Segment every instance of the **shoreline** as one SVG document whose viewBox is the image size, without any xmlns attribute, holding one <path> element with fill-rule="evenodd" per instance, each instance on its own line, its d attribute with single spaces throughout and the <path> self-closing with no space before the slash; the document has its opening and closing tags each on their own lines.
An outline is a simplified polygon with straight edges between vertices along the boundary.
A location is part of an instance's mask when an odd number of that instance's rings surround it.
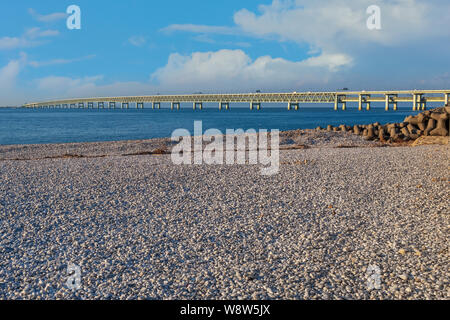
<svg viewBox="0 0 450 320">
<path fill-rule="evenodd" d="M 169 138 L 155 138 L 157 139 L 92 142 L 63 143 L 51 144 L 4 145 L 0 145 L 0 161 L 17 160 L 38 160 L 52 158 L 92 158 L 116 156 L 153 155 L 170 154 L 170 149 L 175 143 Z M 337 148 L 374 147 L 381 145 L 379 143 L 365 140 L 361 137 L 350 133 L 338 132 L 323 132 L 311 129 L 299 130 L 284 131 L 280 132 L 280 150 L 285 150 L 301 148 L 333 147 Z M 208 143 L 203 142 L 204 146 Z"/>
</svg>

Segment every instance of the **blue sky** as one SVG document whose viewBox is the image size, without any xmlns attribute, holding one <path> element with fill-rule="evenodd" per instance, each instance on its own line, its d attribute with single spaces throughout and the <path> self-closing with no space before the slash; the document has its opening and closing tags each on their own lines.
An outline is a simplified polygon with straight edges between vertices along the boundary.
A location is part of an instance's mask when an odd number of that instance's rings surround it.
<svg viewBox="0 0 450 320">
<path fill-rule="evenodd" d="M 111 1 L 60 0 L 34 1 L 21 0 L 0 3 L 0 105 L 13 104 L 45 99 L 70 97 L 167 93 L 218 92 L 268 91 L 335 90 L 339 88 L 367 89 L 450 88 L 450 20 L 450 4 L 445 0 L 423 1 L 406 0 L 290 1 L 238 0 L 218 1 L 195 0 L 187 1 L 149 1 L 145 0 Z M 81 8 L 81 30 L 68 30 L 66 26 L 66 8 L 73 3 Z M 365 10 L 373 3 L 381 8 L 381 30 L 369 30 L 365 22 L 369 16 Z"/>
</svg>

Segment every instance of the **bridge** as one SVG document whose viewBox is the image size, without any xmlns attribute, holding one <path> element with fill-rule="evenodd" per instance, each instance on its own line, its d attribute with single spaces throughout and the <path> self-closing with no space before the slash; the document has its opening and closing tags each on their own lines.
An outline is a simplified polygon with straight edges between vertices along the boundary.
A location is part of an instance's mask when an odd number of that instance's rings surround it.
<svg viewBox="0 0 450 320">
<path fill-rule="evenodd" d="M 113 109 L 117 108 L 128 109 L 133 103 L 137 109 L 143 109 L 145 103 L 151 103 L 153 109 L 160 109 L 162 103 L 169 103 L 172 110 L 181 108 L 181 103 L 192 103 L 193 109 L 203 109 L 203 103 L 217 103 L 220 110 L 230 110 L 230 103 L 248 103 L 251 110 L 260 110 L 262 103 L 286 103 L 288 110 L 298 110 L 301 103 L 320 103 L 333 104 L 336 111 L 340 109 L 346 111 L 348 103 L 357 103 L 359 110 L 371 110 L 372 103 L 384 103 L 386 111 L 392 110 L 397 111 L 399 103 L 412 103 L 413 111 L 426 110 L 427 103 L 434 102 L 441 102 L 448 106 L 450 93 L 450 89 L 446 90 L 412 90 L 390 91 L 356 91 L 322 92 L 264 93 L 230 94 L 203 94 L 181 95 L 163 95 L 116 97 L 83 98 L 47 101 L 43 102 L 26 103 L 23 107 L 30 108 L 96 108 L 100 109 L 109 108 Z"/>
</svg>

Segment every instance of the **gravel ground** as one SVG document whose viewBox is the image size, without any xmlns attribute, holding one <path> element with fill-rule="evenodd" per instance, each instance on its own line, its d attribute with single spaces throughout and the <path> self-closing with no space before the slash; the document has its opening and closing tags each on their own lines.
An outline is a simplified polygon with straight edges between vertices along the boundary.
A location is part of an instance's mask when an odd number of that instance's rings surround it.
<svg viewBox="0 0 450 320">
<path fill-rule="evenodd" d="M 311 139 L 310 133 L 304 137 L 293 135 L 291 143 L 302 144 L 306 138 L 316 142 L 312 149 L 281 151 L 281 167 L 278 175 L 267 177 L 261 175 L 259 166 L 240 165 L 230 166 L 174 166 L 168 155 L 111 156 L 96 158 L 83 158 L 0 161 L 0 299 L 355 299 L 449 299 L 449 146 L 432 146 L 368 148 L 369 143 L 358 137 L 334 133 L 318 133 L 317 139 Z M 41 147 L 0 147 L 2 158 L 38 158 L 50 154 L 58 155 L 69 146 L 59 145 Z M 78 153 L 133 152 L 139 149 L 127 150 L 123 142 L 109 145 L 81 144 L 72 150 Z M 72 262 L 81 268 L 81 289 L 73 292 L 66 287 L 67 267 Z M 367 268 L 372 265 L 380 268 L 381 288 L 369 291 Z M 335 148 L 349 145 L 367 146 L 352 148 Z"/>
</svg>

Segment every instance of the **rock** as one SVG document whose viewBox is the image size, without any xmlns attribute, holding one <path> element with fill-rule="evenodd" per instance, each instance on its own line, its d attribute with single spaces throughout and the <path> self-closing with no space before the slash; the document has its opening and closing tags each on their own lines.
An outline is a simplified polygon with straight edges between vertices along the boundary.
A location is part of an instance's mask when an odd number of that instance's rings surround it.
<svg viewBox="0 0 450 320">
<path fill-rule="evenodd" d="M 446 114 L 440 114 L 437 120 L 437 122 L 436 129 L 430 131 L 430 135 L 433 136 L 448 136 L 449 132 L 447 128 L 448 115 Z"/>
<path fill-rule="evenodd" d="M 361 134 L 361 130 L 360 130 L 359 126 L 355 125 L 353 128 L 353 133 L 357 135 L 360 135 Z"/>
<path fill-rule="evenodd" d="M 398 277 L 404 281 L 406 281 L 408 278 L 409 277 L 405 274 L 403 274 Z"/>
<path fill-rule="evenodd" d="M 406 127 L 402 127 L 404 128 L 401 128 L 401 132 L 405 137 L 409 137 L 410 133 L 408 129 Z"/>
<path fill-rule="evenodd" d="M 418 124 L 419 125 L 420 123 L 424 123 L 426 119 L 426 117 L 424 113 L 422 113 L 417 116 Z"/>
<path fill-rule="evenodd" d="M 369 126 L 367 134 L 367 136 L 366 136 L 368 140 L 374 139 L 375 137 L 374 128 L 370 126 Z"/>
<path fill-rule="evenodd" d="M 435 129 L 436 125 L 436 120 L 432 119 L 429 119 L 427 126 L 425 130 L 425 135 L 429 135 L 430 132 Z"/>
<path fill-rule="evenodd" d="M 418 123 L 418 127 L 421 131 L 425 131 L 426 127 L 424 122 L 420 122 Z"/>
<path fill-rule="evenodd" d="M 430 133 L 431 136 L 440 136 L 444 137 L 449 135 L 449 133 L 447 129 L 443 128 L 437 128 L 433 130 Z"/>
<path fill-rule="evenodd" d="M 327 127 L 327 131 L 329 132 L 333 131 L 333 126 L 329 125 Z"/>
<path fill-rule="evenodd" d="M 408 122 L 410 124 L 416 125 L 418 124 L 418 120 L 417 117 L 411 116 L 409 116 L 405 118 L 404 122 Z"/>
<path fill-rule="evenodd" d="M 437 122 L 440 118 L 442 114 L 443 113 L 433 112 L 430 116 L 430 118 L 436 120 Z"/>
<path fill-rule="evenodd" d="M 416 134 L 418 129 L 415 125 L 409 124 L 408 124 L 407 128 L 410 134 Z"/>
</svg>

